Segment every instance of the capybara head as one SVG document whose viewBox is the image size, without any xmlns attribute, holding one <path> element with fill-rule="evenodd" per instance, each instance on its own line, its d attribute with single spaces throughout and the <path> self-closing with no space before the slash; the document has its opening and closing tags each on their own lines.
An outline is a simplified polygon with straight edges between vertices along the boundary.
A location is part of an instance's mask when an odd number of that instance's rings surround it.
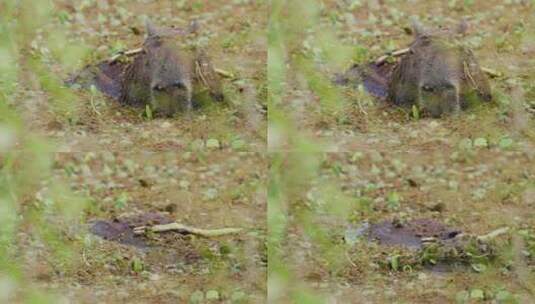
<svg viewBox="0 0 535 304">
<path fill-rule="evenodd" d="M 472 102 L 482 100 L 488 101 L 491 97 L 488 81 L 479 66 L 472 52 L 449 36 L 444 34 L 433 33 L 422 28 L 420 24 L 414 23 L 413 27 L 415 39 L 410 46 L 410 52 L 403 56 L 393 72 L 388 94 L 390 100 L 396 104 L 404 106 L 418 106 L 421 111 L 433 117 L 439 117 L 445 114 L 456 113 L 465 108 Z"/>
<path fill-rule="evenodd" d="M 191 110 L 191 99 L 193 87 L 192 81 L 193 75 L 193 56 L 181 50 L 176 37 L 184 32 L 173 29 L 161 29 L 156 27 L 148 21 L 147 26 L 147 37 L 143 45 L 143 52 L 135 57 L 134 61 L 126 68 L 123 83 L 121 101 L 125 103 L 140 106 L 149 105 L 154 112 L 161 115 L 170 116 L 181 110 Z"/>
</svg>

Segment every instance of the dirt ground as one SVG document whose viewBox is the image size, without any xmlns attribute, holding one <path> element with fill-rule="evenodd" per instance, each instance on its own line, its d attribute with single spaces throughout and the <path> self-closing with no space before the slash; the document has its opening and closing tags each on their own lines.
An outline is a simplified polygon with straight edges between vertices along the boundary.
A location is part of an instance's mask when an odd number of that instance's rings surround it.
<svg viewBox="0 0 535 304">
<path fill-rule="evenodd" d="M 322 0 L 318 27 L 304 29 L 304 36 L 286 46 L 291 53 L 282 64 L 291 68 L 293 55 L 311 59 L 324 79 L 332 79 L 355 63 L 365 63 L 391 51 L 406 47 L 412 38 L 407 32 L 410 16 L 418 16 L 425 25 L 454 27 L 464 17 L 469 27 L 466 39 L 482 66 L 496 70 L 502 75 L 491 79 L 493 102 L 467 110 L 456 117 L 418 118 L 377 100 L 358 87 L 337 87 L 342 100 L 334 107 L 326 107 L 318 93 L 308 88 L 315 81 L 289 70 L 282 103 L 269 103 L 290 123 L 284 125 L 267 114 L 269 76 L 266 67 L 270 42 L 268 0 L 152 1 L 97 0 L 71 1 L 53 0 L 57 8 L 53 19 L 30 43 L 29 55 L 42 59 L 59 80 L 67 79 L 86 65 L 142 45 L 146 17 L 163 26 L 187 27 L 192 20 L 199 22 L 199 33 L 186 37 L 186 43 L 204 45 L 215 66 L 234 75 L 222 80 L 227 102 L 203 106 L 189 115 L 150 119 L 143 116 L 143 110 L 125 107 L 95 91 L 72 90 L 73 98 L 63 105 L 53 96 L 45 96 L 36 83 L 42 79 L 28 79 L 15 105 L 30 133 L 40 135 L 54 142 L 53 176 L 28 188 L 28 197 L 21 198 L 21 215 L 40 214 L 34 227 L 28 219 L 17 237 L 23 269 L 31 284 L 54 293 L 68 303 L 478 303 L 535 303 L 535 96 L 535 4 L 531 1 Z M 507 226 L 508 232 L 497 238 L 495 256 L 470 257 L 482 262 L 465 264 L 458 269 L 431 269 L 424 262 L 410 263 L 399 260 L 405 251 L 365 241 L 347 243 L 349 229 L 386 220 L 422 219 L 433 219 L 476 237 Z M 141 217 L 141 224 L 153 224 L 163 218 L 200 228 L 213 229 L 229 227 L 243 228 L 239 234 L 210 238 L 174 233 L 148 234 L 129 243 L 98 237 L 113 227 Z M 56 62 L 47 46 L 47 31 L 53 29 L 65 30 L 65 42 L 85 50 L 84 60 L 69 67 Z M 332 65 L 313 44 L 322 38 L 322 29 L 335 34 L 326 40 L 335 49 L 351 50 L 352 58 Z M 63 194 L 61 184 L 77 197 L 72 212 L 83 210 L 81 218 L 59 217 L 55 209 Z M 271 236 L 281 233 L 283 241 L 270 248 Z M 60 233 L 35 233 L 36 227 L 47 227 Z M 81 254 L 70 256 L 64 242 Z M 314 85 L 323 88 L 335 85 L 327 82 Z M 282 226 L 269 226 L 272 217 Z"/>
<path fill-rule="evenodd" d="M 265 185 L 267 163 L 261 154 L 243 152 L 231 153 L 160 153 L 156 154 L 102 153 L 57 154 L 53 178 L 43 184 L 37 197 L 46 197 L 54 183 L 66 182 L 74 192 L 88 199 L 82 227 L 64 227 L 59 230 L 70 237 L 68 242 L 80 248 L 81 256 L 75 256 L 67 266 L 63 267 L 43 248 L 35 247 L 36 240 L 28 242 L 27 269 L 37 284 L 59 294 L 68 301 L 79 303 L 200 303 L 213 297 L 211 301 L 233 303 L 264 303 L 266 292 L 266 256 L 265 245 L 266 229 L 265 218 L 266 202 Z M 244 229 L 239 234 L 210 238 L 181 235 L 173 232 L 154 235 L 142 244 L 136 246 L 103 239 L 90 233 L 94 224 L 100 220 L 112 221 L 147 213 L 157 213 L 184 224 L 199 228 L 212 229 L 231 227 Z"/>
<path fill-rule="evenodd" d="M 55 208 L 55 200 L 50 198 L 60 185 L 68 185 L 62 192 L 74 194 L 73 209 L 83 210 L 83 217 L 69 222 L 52 211 L 39 219 L 60 235 L 57 240 L 52 232 L 34 233 L 32 225 L 21 229 L 19 251 L 29 281 L 69 303 L 266 303 L 266 195 L 267 163 L 263 153 L 266 149 L 266 38 L 267 9 L 264 1 L 68 1 L 56 0 L 52 21 L 39 30 L 24 55 L 44 62 L 47 70 L 39 79 L 21 73 L 25 90 L 14 106 L 21 115 L 30 135 L 42 136 L 54 143 L 54 174 L 39 185 L 34 198 L 29 196 L 25 208 Z M 87 65 L 109 58 L 118 52 L 138 48 L 144 40 L 146 18 L 159 26 L 185 28 L 194 20 L 198 26 L 198 32 L 183 39 L 186 45 L 201 45 L 211 58 L 214 66 L 233 76 L 222 79 L 225 103 L 204 105 L 189 114 L 181 113 L 172 118 L 146 118 L 142 109 L 128 108 L 96 91 L 78 90 L 59 91 L 52 85 L 48 95 L 41 93 L 48 80 L 62 83 Z M 139 238 L 131 244 L 101 238 L 90 232 L 113 233 L 111 226 L 95 226 L 100 220 L 116 225 L 129 218 L 149 219 L 141 224 L 158 224 L 150 219 L 162 217 L 201 229 L 242 228 L 240 234 L 209 238 L 169 232 Z M 67 66 L 58 61 L 54 45 L 79 46 L 83 60 Z M 69 256 L 69 248 L 78 249 L 77 254 Z M 33 67 L 28 59 L 26 67 Z"/>
<path fill-rule="evenodd" d="M 82 90 L 76 93 L 77 98 L 62 109 L 57 110 L 46 96 L 35 96 L 30 90 L 23 103 L 17 105 L 21 110 L 31 130 L 54 139 L 60 152 L 95 151 L 101 150 L 116 151 L 120 150 L 137 151 L 179 151 L 204 148 L 208 140 L 212 143 L 217 140 L 216 148 L 243 151 L 260 151 L 265 149 L 266 129 L 265 100 L 265 65 L 267 53 L 265 29 L 267 20 L 265 4 L 257 1 L 138 1 L 86 1 L 75 4 L 69 1 L 55 1 L 57 18 L 42 31 L 32 43 L 35 52 L 47 55 L 51 53 L 44 42 L 47 37 L 47 29 L 66 31 L 66 43 L 83 46 L 84 61 L 69 67 L 61 66 L 51 59 L 48 66 L 62 79 L 67 79 L 88 64 L 110 57 L 118 51 L 138 48 L 142 44 L 145 31 L 145 19 L 149 18 L 159 26 L 186 28 L 195 19 L 199 27 L 198 34 L 186 38 L 184 43 L 204 46 L 216 67 L 232 74 L 234 78 L 225 78 L 222 83 L 227 98 L 225 104 L 209 105 L 196 110 L 191 116 L 180 114 L 172 119 L 160 119 L 148 120 L 142 117 L 143 109 L 134 109 L 123 106 L 101 94 Z M 243 18 L 232 18 L 238 14 Z"/>
<path fill-rule="evenodd" d="M 504 74 L 491 80 L 494 97 L 492 104 L 470 109 L 457 117 L 413 119 L 406 113 L 374 99 L 367 93 L 356 88 L 343 88 L 346 101 L 336 113 L 325 111 L 319 97 L 301 85 L 302 79 L 297 78 L 280 107 L 308 140 L 333 153 L 310 155 L 311 163 L 317 162 L 318 173 L 310 176 L 291 175 L 283 204 L 289 213 L 288 238 L 281 249 L 296 277 L 305 282 L 301 287 L 322 294 L 325 303 L 534 303 L 534 257 L 513 257 L 510 246 L 527 250 L 521 236 L 528 230 L 533 236 L 535 192 L 535 116 L 533 111 L 535 34 L 533 30 L 535 6 L 528 1 L 323 1 L 319 29 L 333 30 L 341 45 L 353 47 L 361 53 L 355 62 L 360 63 L 377 58 L 386 52 L 406 47 L 412 38 L 406 31 L 410 16 L 417 16 L 426 25 L 432 27 L 444 26 L 453 27 L 465 17 L 469 25 L 467 40 L 481 64 Z M 501 260 L 480 272 L 470 268 L 459 271 L 436 272 L 423 269 L 393 270 L 383 266 L 398 251 L 361 243 L 351 246 L 342 242 L 347 226 L 396 218 L 433 218 L 473 234 L 481 235 L 502 227 L 510 227 L 512 232 L 504 238 L 508 244 L 499 254 Z M 318 64 L 329 78 L 344 70 L 335 70 L 318 55 Z M 283 166 L 282 172 L 290 170 L 296 159 L 307 158 L 295 152 L 286 156 L 289 168 Z M 306 45 L 299 50 L 314 57 L 314 50 Z M 319 32 L 308 31 L 303 44 Z M 278 148 L 292 150 L 281 138 Z M 293 287 L 280 287 L 290 293 Z"/>
<path fill-rule="evenodd" d="M 388 154 L 370 151 L 359 153 L 330 153 L 322 155 L 318 161 L 319 170 L 317 176 L 308 178 L 291 190 L 287 201 L 290 217 L 287 239 L 284 244 L 286 262 L 305 286 L 323 295 L 328 303 L 454 303 L 458 295 L 476 289 L 483 290 L 490 302 L 498 291 L 504 290 L 517 297 L 519 303 L 529 303 L 533 299 L 532 288 L 534 265 L 533 258 L 517 258 L 511 255 L 512 240 L 519 241 L 523 250 L 527 250 L 520 235 L 527 230 L 533 238 L 535 196 L 534 167 L 525 164 L 533 162 L 535 155 L 522 152 L 483 148 L 467 151 L 457 150 L 459 157 L 442 157 L 441 153 L 392 152 Z M 354 245 L 345 244 L 344 237 L 350 227 L 357 227 L 366 222 L 373 223 L 395 219 L 432 218 L 470 234 L 481 235 L 507 226 L 513 231 L 502 240 L 509 244 L 500 249 L 498 262 L 490 264 L 485 271 L 478 273 L 469 266 L 453 271 L 436 271 L 412 265 L 410 269 L 394 271 L 385 265 L 391 257 L 399 253 L 396 247 L 382 247 L 362 241 Z"/>
<path fill-rule="evenodd" d="M 435 120 L 426 119 L 416 120 L 408 119 L 408 114 L 376 100 L 364 91 L 351 88 L 344 92 L 345 102 L 341 102 L 340 108 L 333 111 L 325 110 L 319 97 L 301 85 L 302 81 L 299 77 L 290 78 L 286 97 L 279 107 L 305 136 L 321 147 L 317 150 L 336 152 L 348 152 L 373 149 L 381 151 L 444 150 L 456 145 L 462 139 L 484 137 L 495 142 L 504 136 L 512 136 L 519 147 L 526 145 L 529 150 L 534 139 L 533 82 L 533 55 L 535 51 L 533 25 L 533 5 L 519 1 L 506 4 L 500 1 L 471 1 L 473 5 L 466 5 L 461 1 L 370 1 L 368 5 L 361 1 L 353 1 L 358 5 L 351 5 L 343 1 L 323 1 L 320 23 L 316 31 L 307 31 L 303 44 L 292 52 L 302 52 L 314 58 L 327 79 L 334 79 L 336 74 L 342 73 L 354 63 L 364 63 L 378 58 L 387 52 L 404 48 L 412 41 L 412 36 L 405 32 L 410 26 L 410 16 L 418 16 L 422 23 L 431 28 L 445 27 L 454 28 L 465 18 L 469 27 L 466 42 L 474 51 L 480 65 L 501 72 L 503 77 L 491 80 L 494 99 L 491 106 L 477 107 L 458 117 Z M 308 46 L 323 29 L 328 29 L 336 35 L 339 46 L 352 48 L 351 52 L 355 55 L 341 65 L 328 62 Z M 283 142 L 277 143 L 269 149 L 292 149 Z"/>
</svg>

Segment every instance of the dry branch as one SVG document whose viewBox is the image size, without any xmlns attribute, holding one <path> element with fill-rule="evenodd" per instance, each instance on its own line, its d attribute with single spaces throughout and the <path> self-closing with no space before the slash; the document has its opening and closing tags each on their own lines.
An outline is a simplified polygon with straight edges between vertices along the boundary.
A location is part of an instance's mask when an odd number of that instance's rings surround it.
<svg viewBox="0 0 535 304">
<path fill-rule="evenodd" d="M 508 232 L 509 231 L 509 227 L 504 227 L 497 229 L 488 233 L 487 234 L 478 236 L 477 239 L 481 241 L 487 241 L 495 238 Z"/>
<path fill-rule="evenodd" d="M 111 63 L 115 62 L 118 59 L 123 56 L 132 56 L 143 52 L 144 51 L 143 48 L 136 48 L 136 49 L 124 51 L 125 52 L 120 52 L 117 54 L 108 59 L 108 62 Z"/>
<path fill-rule="evenodd" d="M 214 237 L 231 234 L 236 234 L 242 231 L 242 229 L 238 228 L 207 229 L 203 229 L 192 227 L 187 226 L 179 223 L 174 222 L 168 224 L 156 225 L 148 227 L 146 226 L 134 227 L 134 234 L 143 234 L 147 232 L 152 232 L 157 233 L 171 231 L 175 231 L 181 233 L 191 234 L 198 235 L 204 237 Z"/>
<path fill-rule="evenodd" d="M 410 52 L 410 48 L 404 48 L 382 56 L 375 60 L 375 65 L 379 66 L 383 64 L 389 57 L 398 57 Z M 493 78 L 500 77 L 504 75 L 500 72 L 489 68 L 483 67 L 481 67 L 481 70 L 488 75 Z"/>
<path fill-rule="evenodd" d="M 223 77 L 228 78 L 234 79 L 235 77 L 232 73 L 221 69 L 215 68 L 214 67 L 214 71 L 218 74 Z"/>
<path fill-rule="evenodd" d="M 376 65 L 380 65 L 384 63 L 389 57 L 398 57 L 407 53 L 410 52 L 410 48 L 406 48 L 404 49 L 398 50 L 386 55 L 384 55 L 378 58 L 375 62 Z"/>
<path fill-rule="evenodd" d="M 196 73 L 201 79 L 205 87 L 209 87 L 209 85 L 204 75 L 200 66 L 200 64 L 198 60 L 195 60 L 195 65 Z"/>
<path fill-rule="evenodd" d="M 502 73 L 489 68 L 483 67 L 481 67 L 481 70 L 485 73 L 489 75 L 489 76 L 494 78 L 503 76 L 503 74 Z"/>
<path fill-rule="evenodd" d="M 136 55 L 143 52 L 145 50 L 142 48 L 137 48 L 135 49 L 129 50 L 121 52 L 111 57 L 107 60 L 108 63 L 112 63 L 116 61 L 123 56 L 127 56 L 127 57 Z M 236 77 L 230 72 L 226 71 L 222 69 L 214 68 L 214 71 L 221 76 L 227 78 L 233 79 Z M 197 67 L 199 62 L 195 62 Z M 202 77 L 202 72 L 201 75 Z"/>
</svg>

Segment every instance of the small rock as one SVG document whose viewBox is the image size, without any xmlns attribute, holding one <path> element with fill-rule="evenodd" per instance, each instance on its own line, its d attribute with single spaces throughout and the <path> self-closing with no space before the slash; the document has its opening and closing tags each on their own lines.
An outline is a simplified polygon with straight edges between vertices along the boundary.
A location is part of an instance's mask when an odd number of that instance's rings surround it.
<svg viewBox="0 0 535 304">
<path fill-rule="evenodd" d="M 194 140 L 191 144 L 192 148 L 195 149 L 202 149 L 204 145 L 204 141 L 200 139 L 198 139 Z"/>
<path fill-rule="evenodd" d="M 239 303 L 245 300 L 246 296 L 246 294 L 242 291 L 236 291 L 232 293 L 231 298 L 232 303 Z"/>
<path fill-rule="evenodd" d="M 448 188 L 451 190 L 458 190 L 459 186 L 458 182 L 456 181 L 449 181 L 448 184 Z"/>
<path fill-rule="evenodd" d="M 171 213 L 171 214 L 176 212 L 178 207 L 176 203 L 171 203 L 167 205 L 166 205 L 164 209 L 164 211 L 169 212 L 167 213 Z"/>
<path fill-rule="evenodd" d="M 470 298 L 473 299 L 483 300 L 484 298 L 484 294 L 483 290 L 479 289 L 472 289 L 470 292 Z"/>
<path fill-rule="evenodd" d="M 243 149 L 246 145 L 246 142 L 244 140 L 238 139 L 239 140 L 234 140 L 231 145 L 232 149 L 237 150 Z"/>
<path fill-rule="evenodd" d="M 468 150 L 472 148 L 472 140 L 468 138 L 463 138 L 459 143 L 459 148 L 463 150 Z"/>
<path fill-rule="evenodd" d="M 207 200 L 211 200 L 215 199 L 218 195 L 218 193 L 217 189 L 214 188 L 210 188 L 204 192 L 204 199 Z"/>
<path fill-rule="evenodd" d="M 468 301 L 469 297 L 469 293 L 466 291 L 465 290 L 458 292 L 456 295 L 456 302 L 459 303 L 464 303 Z"/>
<path fill-rule="evenodd" d="M 419 273 L 418 276 L 418 280 L 423 280 L 421 281 L 426 280 L 427 280 L 428 276 L 427 274 L 423 273 Z"/>
<path fill-rule="evenodd" d="M 8 128 L 4 126 L 0 126 L 0 152 L 6 152 L 10 149 L 15 145 L 15 132 L 9 128 Z"/>
<path fill-rule="evenodd" d="M 382 156 L 379 152 L 375 151 L 374 151 L 370 153 L 370 157 L 373 163 L 381 163 L 383 161 L 383 157 Z"/>
<path fill-rule="evenodd" d="M 123 290 L 118 290 L 120 291 L 116 291 L 116 296 L 121 299 L 126 299 L 130 295 L 127 291 Z"/>
<path fill-rule="evenodd" d="M 206 292 L 206 300 L 210 301 L 214 301 L 219 300 L 219 295 L 218 291 L 214 290 L 210 290 Z"/>
<path fill-rule="evenodd" d="M 508 149 L 513 145 L 513 141 L 512 139 L 508 137 L 503 137 L 505 138 L 500 139 L 499 143 L 499 147 L 502 149 Z"/>
<path fill-rule="evenodd" d="M 216 139 L 208 139 L 206 142 L 206 147 L 210 149 L 216 149 L 220 147 L 220 144 L 218 140 Z"/>
<path fill-rule="evenodd" d="M 433 129 L 439 126 L 439 123 L 438 122 L 433 120 L 433 122 L 432 120 L 429 124 L 429 127 Z"/>
<path fill-rule="evenodd" d="M 344 239 L 347 244 L 351 246 L 356 244 L 363 235 L 368 232 L 370 226 L 369 223 L 365 222 L 363 224 L 357 227 L 352 226 L 347 228 L 344 235 Z"/>
<path fill-rule="evenodd" d="M 476 138 L 473 143 L 474 147 L 484 148 L 488 146 L 488 142 L 487 139 L 483 138 Z"/>
<path fill-rule="evenodd" d="M 179 182 L 179 186 L 184 189 L 188 189 L 190 185 L 190 183 L 186 180 L 182 180 Z"/>
<path fill-rule="evenodd" d="M 432 211 L 438 212 L 442 212 L 446 209 L 446 205 L 444 203 L 440 202 L 440 203 L 435 204 L 430 207 L 429 210 Z"/>
<path fill-rule="evenodd" d="M 153 281 L 157 281 L 161 279 L 161 276 L 159 274 L 153 273 L 149 275 L 149 280 Z"/>
<path fill-rule="evenodd" d="M 201 303 L 204 299 L 204 294 L 202 291 L 198 290 L 197 290 L 190 295 L 190 299 L 189 300 L 190 304 L 194 304 Z"/>
</svg>

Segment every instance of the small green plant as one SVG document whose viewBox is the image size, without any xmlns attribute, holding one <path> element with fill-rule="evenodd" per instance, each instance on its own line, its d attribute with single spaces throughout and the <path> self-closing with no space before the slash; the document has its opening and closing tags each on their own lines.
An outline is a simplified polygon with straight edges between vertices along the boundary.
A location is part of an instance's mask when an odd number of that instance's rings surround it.
<svg viewBox="0 0 535 304">
<path fill-rule="evenodd" d="M 391 256 L 389 259 L 390 267 L 391 267 L 393 271 L 398 271 L 400 268 L 400 255 L 396 255 L 398 254 Z"/>
<path fill-rule="evenodd" d="M 150 106 L 150 105 L 147 104 L 145 108 L 145 113 L 144 113 L 147 120 L 153 120 L 153 115 L 152 110 Z"/>
<path fill-rule="evenodd" d="M 127 205 L 129 201 L 129 198 L 127 193 L 126 192 L 122 192 L 116 199 L 114 203 L 114 207 L 118 209 L 124 209 Z"/>
<path fill-rule="evenodd" d="M 136 257 L 134 257 L 131 261 L 131 269 L 133 272 L 138 274 L 142 272 L 145 268 L 145 266 L 143 262 L 140 258 Z"/>
<path fill-rule="evenodd" d="M 389 193 L 387 197 L 387 207 L 392 210 L 397 210 L 400 208 L 402 199 L 399 193 L 395 191 L 393 191 Z"/>
<path fill-rule="evenodd" d="M 420 111 L 418 106 L 417 105 L 413 105 L 411 111 L 412 109 L 412 118 L 415 120 L 419 120 L 420 118 Z"/>
</svg>

